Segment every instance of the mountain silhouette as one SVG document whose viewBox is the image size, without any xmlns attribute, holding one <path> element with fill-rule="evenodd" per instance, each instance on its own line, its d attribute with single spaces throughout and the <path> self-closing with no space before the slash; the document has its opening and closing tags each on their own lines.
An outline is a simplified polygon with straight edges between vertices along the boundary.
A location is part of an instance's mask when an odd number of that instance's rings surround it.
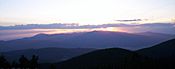
<svg viewBox="0 0 175 69">
<path fill-rule="evenodd" d="M 166 37 L 153 36 L 149 35 L 150 36 L 145 35 L 135 34 L 121 32 L 117 32 L 101 31 L 94 31 L 90 32 L 84 32 L 76 33 L 58 34 L 54 34 L 50 35 L 46 34 L 39 34 L 35 36 L 27 38 L 13 40 L 7 41 L 1 41 L 0 44 L 0 51 L 8 51 L 17 50 L 33 48 L 38 48 L 53 47 L 70 48 L 108 48 L 115 47 L 122 48 L 126 49 L 135 50 L 151 46 L 159 43 L 170 39 L 171 37 L 172 39 L 172 35 L 166 35 Z"/>
<path fill-rule="evenodd" d="M 175 68 L 174 63 L 175 65 L 175 46 L 174 48 L 175 43 L 175 39 L 172 39 L 148 48 L 141 49 L 137 51 L 130 51 L 125 49 L 117 48 L 113 48 L 98 50 L 85 54 L 73 58 L 62 62 L 57 63 L 56 65 L 58 69 L 68 69 L 72 68 L 79 69 L 173 69 Z"/>
<path fill-rule="evenodd" d="M 159 44 L 151 47 L 142 49 L 137 51 L 138 53 L 144 55 L 153 59 L 158 63 L 160 64 L 163 69 L 174 69 L 175 68 L 174 63 L 175 65 L 175 39 L 171 39 L 173 40 L 169 40 L 165 42 Z"/>
<path fill-rule="evenodd" d="M 49 63 L 43 64 L 44 61 L 49 62 L 47 61 L 54 62 L 58 62 L 53 65 L 58 69 L 103 69 L 173 69 L 175 68 L 174 63 L 175 65 L 175 46 L 174 48 L 175 43 L 175 39 L 170 39 L 172 40 L 169 40 L 153 46 L 134 51 L 129 50 L 120 48 L 115 48 L 99 49 L 97 50 L 89 48 L 83 49 L 85 48 L 73 48 L 69 49 L 65 48 L 50 48 L 32 49 L 20 50 L 7 52 L 3 52 L 1 53 L 8 57 L 6 58 L 9 59 L 16 57 L 16 55 L 20 55 L 23 54 L 27 56 L 27 57 L 33 55 L 38 55 L 42 58 L 38 59 L 43 62 L 40 64 L 40 68 L 43 69 L 48 69 L 50 65 L 52 65 L 53 64 Z M 62 38 L 60 35 L 67 37 L 62 40 L 66 40 L 70 38 L 80 37 L 82 39 L 86 38 L 87 40 L 87 36 L 90 36 L 97 34 L 104 34 L 99 37 L 101 37 L 104 35 L 112 33 L 115 34 L 112 32 L 104 32 L 94 31 L 96 32 L 80 33 L 76 33 L 76 35 L 67 36 L 71 34 L 61 34 L 50 37 L 50 35 L 43 34 L 37 35 L 34 37 L 30 38 L 20 39 L 21 40 L 42 40 L 46 40 L 50 39 L 49 40 L 56 37 Z M 86 37 L 82 38 L 82 34 L 86 34 L 87 35 Z M 124 33 L 120 33 L 121 35 Z M 46 37 L 46 39 L 44 38 L 42 37 Z M 93 37 L 96 38 L 98 37 Z M 91 39 L 90 37 L 89 40 Z M 18 59 L 13 59 L 16 60 Z"/>
<path fill-rule="evenodd" d="M 148 58 L 140 55 L 134 52 L 128 50 L 117 48 L 110 48 L 108 49 L 97 50 L 80 56 L 72 58 L 72 59 L 58 63 L 57 64 L 57 68 L 60 69 L 72 69 L 70 68 L 79 69 L 146 69 L 151 67 L 151 59 Z"/>
<path fill-rule="evenodd" d="M 173 40 L 169 40 L 165 42 L 159 44 L 148 48 L 141 49 L 136 52 L 139 52 L 141 54 L 143 54 L 150 57 L 155 58 L 162 58 L 175 57 L 175 39 L 171 39 Z"/>
</svg>

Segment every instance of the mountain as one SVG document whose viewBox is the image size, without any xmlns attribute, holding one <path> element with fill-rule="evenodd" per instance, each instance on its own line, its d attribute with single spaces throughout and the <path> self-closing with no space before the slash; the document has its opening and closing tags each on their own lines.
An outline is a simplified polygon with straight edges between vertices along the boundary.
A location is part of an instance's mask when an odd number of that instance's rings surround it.
<svg viewBox="0 0 175 69">
<path fill-rule="evenodd" d="M 23 55 L 29 58 L 33 57 L 32 56 L 32 55 L 36 55 L 39 56 L 39 62 L 42 63 L 49 63 L 58 62 L 69 59 L 73 57 L 78 56 L 82 54 L 84 54 L 91 51 L 95 50 L 96 49 L 84 48 L 56 48 L 52 47 L 54 48 L 49 47 L 51 48 L 47 48 L 33 49 L 18 50 L 14 51 L 4 52 L 0 53 L 2 54 L 10 61 L 14 61 L 14 60 L 18 61 L 19 57 L 21 57 L 21 55 Z"/>
<path fill-rule="evenodd" d="M 56 64 L 57 68 L 58 69 L 72 69 L 70 68 L 79 69 L 146 69 L 150 67 L 149 65 L 151 65 L 150 62 L 151 64 L 151 59 L 149 59 L 134 52 L 128 50 L 117 48 L 108 48 L 110 49 L 106 49 L 98 50 L 94 51 L 80 56 L 72 58 L 72 59 L 58 63 Z"/>
<path fill-rule="evenodd" d="M 142 49 L 135 51 L 131 51 L 119 48 L 114 48 L 99 50 L 94 51 L 77 57 L 75 57 L 66 61 L 61 62 L 56 64 L 57 68 L 60 69 L 68 69 L 72 68 L 81 69 L 85 68 L 86 69 L 173 69 L 175 68 L 174 63 L 175 65 L 175 39 L 171 39 L 171 40 L 166 41 L 151 47 Z"/>
<path fill-rule="evenodd" d="M 136 52 L 142 55 L 144 55 L 155 60 L 159 65 L 159 67 L 160 65 L 162 69 L 175 69 L 175 65 L 174 67 L 175 61 L 175 39 L 170 39 L 172 40 L 169 40 L 165 42 L 159 44 L 148 48 L 141 49 L 137 51 Z"/>
<path fill-rule="evenodd" d="M 151 47 L 138 50 L 137 52 L 144 55 L 148 56 L 152 58 L 160 58 L 158 59 L 165 58 L 174 57 L 175 59 L 175 39 L 170 39 L 172 40 L 169 40 L 165 42 L 159 44 Z"/>
<path fill-rule="evenodd" d="M 75 57 L 72 58 L 68 60 L 60 62 L 55 64 L 55 67 L 58 69 L 69 69 L 73 68 L 78 69 L 173 69 L 175 68 L 174 64 L 175 64 L 175 44 L 175 39 L 173 39 L 156 45 L 151 47 L 142 49 L 135 51 L 130 51 L 125 49 L 117 48 L 112 48 L 99 50 L 93 51 L 89 53 L 85 54 Z M 46 65 L 42 65 L 40 66 L 46 68 L 49 67 L 48 64 Z"/>
<path fill-rule="evenodd" d="M 40 61 L 44 61 L 46 61 L 42 58 L 45 57 L 49 59 L 48 61 L 58 61 L 58 62 L 53 64 L 53 66 L 54 66 L 58 69 L 100 69 L 173 69 L 175 68 L 174 63 L 175 65 L 175 46 L 174 48 L 175 43 L 175 39 L 171 39 L 171 40 L 166 41 L 151 47 L 142 49 L 136 51 L 132 51 L 120 48 L 115 48 L 99 49 L 97 50 L 93 49 L 75 48 L 71 49 L 59 48 L 60 49 L 54 48 L 49 48 L 35 49 L 31 49 L 15 51 L 8 52 L 2 53 L 9 58 L 6 59 L 8 59 L 16 57 L 11 55 L 22 54 L 27 54 L 27 57 L 32 56 L 30 55 L 36 54 L 40 56 L 41 57 Z M 48 69 L 52 64 L 48 63 L 47 64 L 43 64 L 43 62 L 40 64 L 40 68 L 43 69 Z M 8 54 L 10 55 L 5 55 Z M 18 59 L 13 59 L 16 60 Z M 77 54 L 78 52 L 78 56 Z M 61 59 L 60 57 L 61 55 Z"/>
<path fill-rule="evenodd" d="M 27 38 L 20 39 L 7 41 L 1 41 L 0 44 L 0 51 L 7 51 L 18 50 L 32 48 L 38 48 L 53 47 L 70 48 L 108 48 L 115 47 L 122 48 L 126 49 L 135 50 L 147 47 L 152 46 L 154 45 L 170 39 L 174 36 L 170 35 L 167 35 L 163 37 L 156 36 L 152 35 L 147 36 L 147 35 L 134 34 L 121 32 L 117 32 L 101 31 L 93 31 L 89 32 L 84 32 L 76 33 L 58 34 L 54 34 L 50 35 L 46 34 L 39 34 L 35 36 Z"/>
</svg>

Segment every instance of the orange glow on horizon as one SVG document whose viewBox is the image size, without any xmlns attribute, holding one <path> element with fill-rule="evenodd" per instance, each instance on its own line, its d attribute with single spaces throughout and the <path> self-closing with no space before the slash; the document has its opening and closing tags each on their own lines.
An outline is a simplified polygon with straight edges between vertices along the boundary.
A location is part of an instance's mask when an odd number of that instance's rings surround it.
<svg viewBox="0 0 175 69">
<path fill-rule="evenodd" d="M 105 28 L 99 28 L 95 30 L 100 31 L 105 31 L 118 32 L 128 32 L 125 30 L 121 29 L 117 27 L 109 27 Z"/>
</svg>

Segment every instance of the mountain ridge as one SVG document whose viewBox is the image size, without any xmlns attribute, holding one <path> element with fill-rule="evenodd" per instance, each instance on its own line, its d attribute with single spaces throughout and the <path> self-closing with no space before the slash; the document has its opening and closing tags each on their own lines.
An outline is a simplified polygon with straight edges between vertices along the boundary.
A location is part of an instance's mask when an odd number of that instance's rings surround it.
<svg viewBox="0 0 175 69">
<path fill-rule="evenodd" d="M 50 35 L 44 34 L 35 35 L 34 37 L 31 37 L 20 39 L 8 41 L 1 41 L 0 44 L 0 51 L 6 51 L 17 50 L 31 48 L 37 48 L 54 47 L 73 48 L 105 48 L 116 47 L 128 49 L 133 50 L 135 50 L 151 46 L 162 42 L 170 39 L 172 36 L 161 37 L 157 36 L 149 36 L 134 34 L 121 32 L 117 32 L 99 31 L 93 31 L 91 32 L 83 32 L 77 33 L 59 34 L 54 34 Z"/>
<path fill-rule="evenodd" d="M 166 41 L 157 45 L 147 48 L 141 49 L 137 51 L 130 51 L 125 49 L 117 48 L 113 48 L 98 50 L 90 52 L 86 54 L 81 55 L 73 58 L 66 61 L 61 62 L 56 64 L 57 68 L 58 69 L 67 69 L 71 68 L 84 69 L 84 68 L 91 69 L 173 69 L 175 68 L 174 64 L 175 64 L 175 44 L 175 39 L 171 39 L 171 40 Z M 165 54 L 170 53 L 172 55 L 170 56 Z M 160 56 L 161 55 L 163 56 Z M 155 57 L 156 56 L 158 57 Z"/>
</svg>

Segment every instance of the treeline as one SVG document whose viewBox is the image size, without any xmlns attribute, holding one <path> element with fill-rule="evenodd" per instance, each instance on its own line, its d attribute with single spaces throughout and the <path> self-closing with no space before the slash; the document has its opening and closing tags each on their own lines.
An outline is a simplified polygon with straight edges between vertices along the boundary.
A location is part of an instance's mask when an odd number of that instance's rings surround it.
<svg viewBox="0 0 175 69">
<path fill-rule="evenodd" d="M 19 62 L 13 61 L 14 62 L 10 62 L 4 57 L 6 56 L 0 55 L 0 69 L 38 69 L 38 64 L 39 66 L 38 61 L 39 57 L 35 55 L 33 55 L 31 59 L 27 59 L 24 55 L 21 55 L 21 56 L 18 61 Z"/>
</svg>

